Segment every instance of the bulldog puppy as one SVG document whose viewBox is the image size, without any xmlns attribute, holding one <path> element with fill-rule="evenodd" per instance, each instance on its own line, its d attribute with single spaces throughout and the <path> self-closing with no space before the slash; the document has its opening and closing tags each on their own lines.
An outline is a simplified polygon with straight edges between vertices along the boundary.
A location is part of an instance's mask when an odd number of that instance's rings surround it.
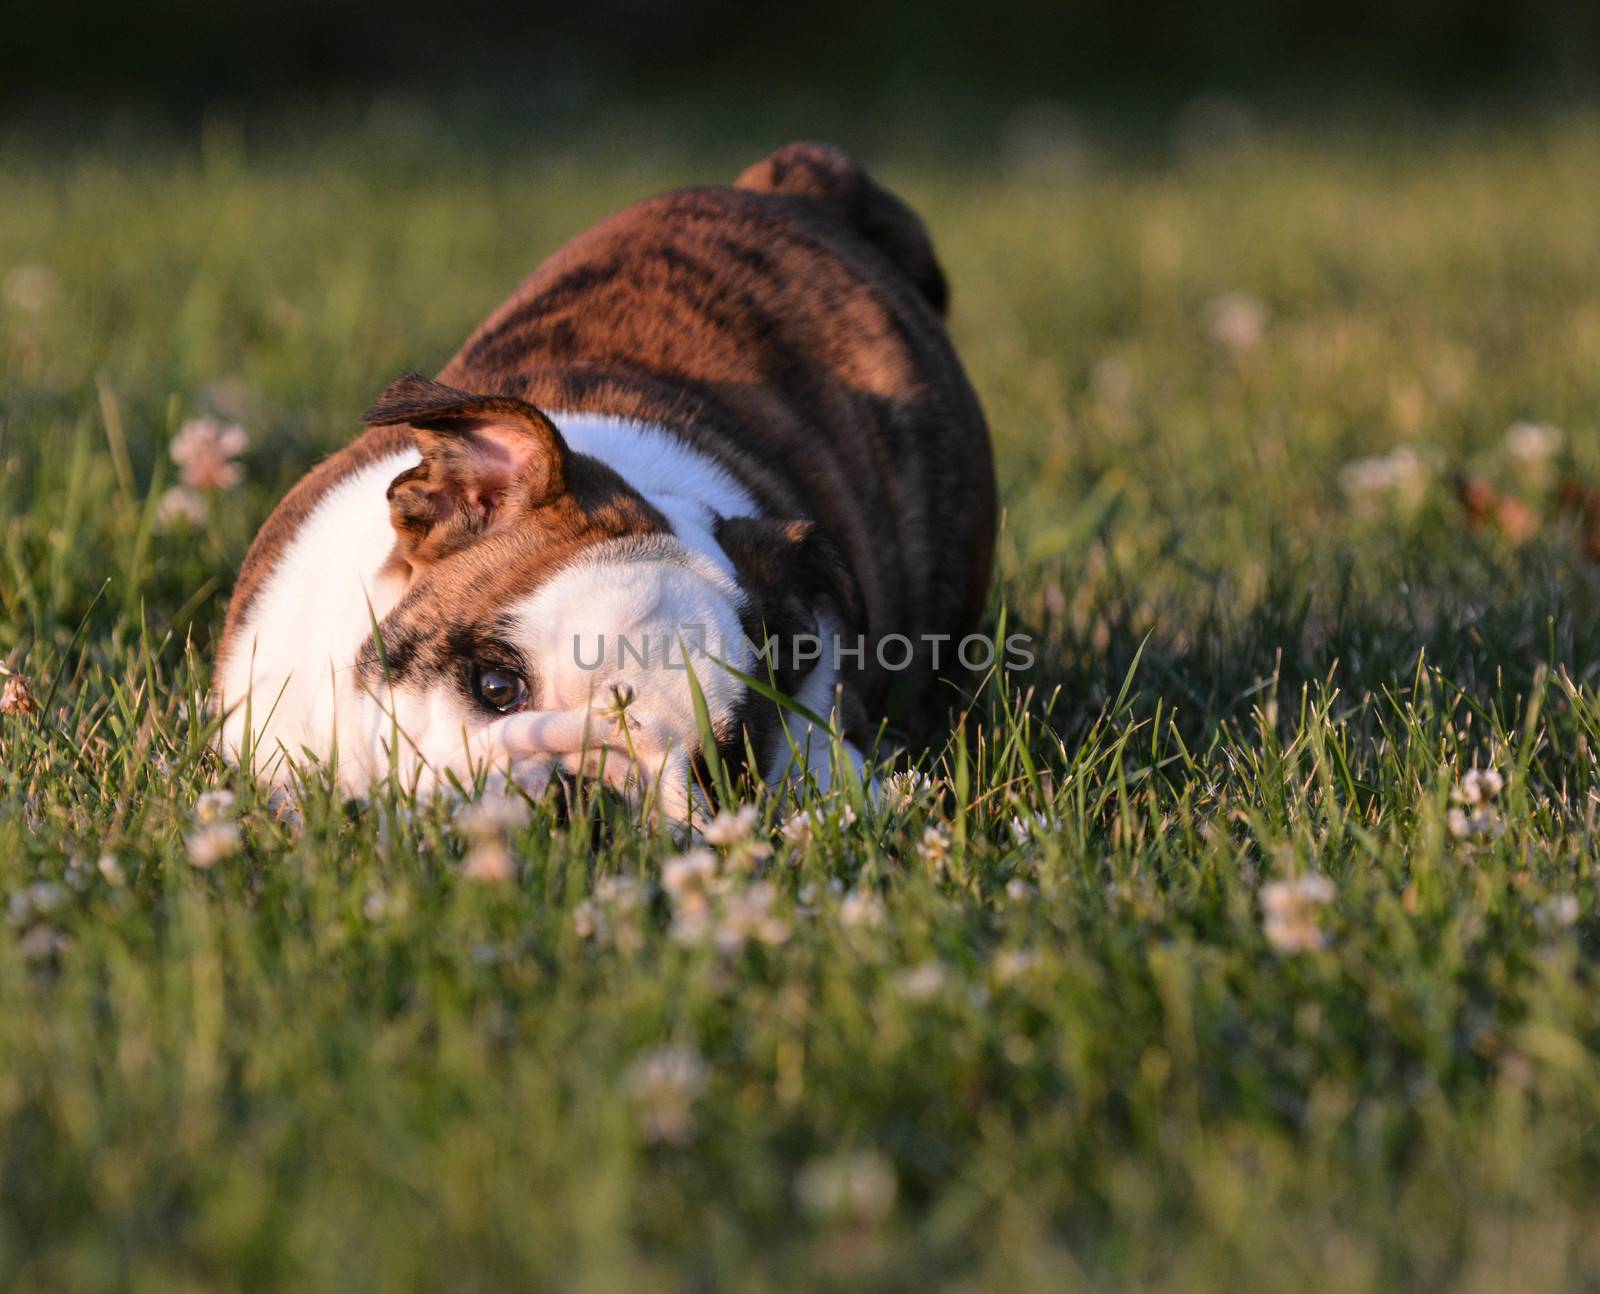
<svg viewBox="0 0 1600 1294">
<path fill-rule="evenodd" d="M 548 259 L 477 331 L 434 380 L 402 375 L 365 414 L 366 433 L 307 473 L 269 517 L 248 553 L 229 607 L 214 676 L 224 756 L 281 787 L 307 757 L 330 764 L 351 793 L 392 775 L 421 792 L 489 768 L 537 789 L 554 774 L 598 776 L 679 821 L 713 795 L 702 723 L 715 735 L 715 760 L 773 781 L 808 773 L 826 782 L 839 732 L 869 736 L 891 696 L 912 707 L 925 699 L 938 650 L 973 630 L 986 602 L 996 524 L 995 484 L 986 422 L 941 324 L 948 288 L 921 220 L 838 150 L 794 143 L 751 168 L 732 186 L 680 190 L 634 205 L 585 232 Z M 834 727 L 819 733 L 739 676 L 765 681 Z"/>
</svg>

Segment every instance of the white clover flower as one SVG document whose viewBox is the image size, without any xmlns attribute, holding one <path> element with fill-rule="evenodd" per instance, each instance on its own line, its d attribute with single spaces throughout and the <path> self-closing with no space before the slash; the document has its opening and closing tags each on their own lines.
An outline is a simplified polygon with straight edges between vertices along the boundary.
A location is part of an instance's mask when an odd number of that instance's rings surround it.
<svg viewBox="0 0 1600 1294">
<path fill-rule="evenodd" d="M 491 837 L 477 840 L 466 855 L 461 874 L 470 881 L 494 884 L 505 884 L 515 879 L 515 865 L 513 857 L 503 841 Z"/>
<path fill-rule="evenodd" d="M 709 939 L 714 930 L 712 896 L 726 888 L 727 880 L 722 874 L 720 857 L 707 848 L 693 848 L 666 861 L 662 866 L 661 884 L 671 901 L 673 910 L 672 937 L 679 942 L 691 945 L 702 944 Z"/>
<path fill-rule="evenodd" d="M 66 888 L 52 881 L 37 881 L 12 895 L 8 902 L 8 915 L 13 923 L 21 925 L 37 917 L 48 916 L 61 908 L 70 897 Z"/>
<path fill-rule="evenodd" d="M 1058 829 L 1059 823 L 1050 815 L 1042 811 L 1029 814 L 1016 814 L 1009 821 L 1009 830 L 1016 844 L 1022 846 L 1037 838 L 1049 835 Z"/>
<path fill-rule="evenodd" d="M 947 862 L 951 844 L 950 832 L 941 827 L 930 825 L 924 829 L 917 846 L 917 855 L 931 867 L 940 868 Z"/>
<path fill-rule="evenodd" d="M 737 954 L 749 940 L 772 946 L 784 943 L 790 936 L 790 924 L 773 914 L 772 909 L 776 896 L 775 888 L 766 882 L 757 882 L 726 895 L 721 920 L 716 929 L 716 943 L 719 950 L 726 955 Z"/>
<path fill-rule="evenodd" d="M 937 960 L 929 959 L 900 973 L 896 978 L 896 986 L 901 994 L 910 1002 L 917 1004 L 929 1002 L 938 995 L 946 983 L 947 973 L 942 963 Z"/>
<path fill-rule="evenodd" d="M 819 1221 L 875 1225 L 887 1219 L 893 1210 L 897 1194 L 897 1179 L 893 1165 L 881 1155 L 871 1151 L 851 1151 L 813 1159 L 802 1168 L 796 1179 L 795 1194 L 804 1212 Z"/>
<path fill-rule="evenodd" d="M 595 897 L 605 906 L 618 912 L 631 912 L 638 908 L 642 899 L 642 891 L 638 881 L 628 876 L 613 875 L 600 878 L 594 886 Z"/>
<path fill-rule="evenodd" d="M 905 813 L 917 807 L 931 797 L 934 785 L 930 778 L 915 770 L 904 770 L 890 775 L 882 781 L 880 791 L 881 799 L 892 811 Z"/>
<path fill-rule="evenodd" d="M 1014 902 L 1024 902 L 1036 893 L 1035 888 L 1020 877 L 1013 877 L 1006 882 L 1005 891 L 1007 898 Z"/>
<path fill-rule="evenodd" d="M 0 672 L 5 675 L 4 687 L 0 687 L 0 714 L 20 716 L 34 713 L 39 707 L 30 680 L 24 675 L 11 673 L 0 666 Z"/>
<path fill-rule="evenodd" d="M 1340 483 L 1346 494 L 1353 496 L 1364 496 L 1377 494 L 1389 488 L 1392 483 L 1392 475 L 1387 456 L 1357 459 L 1345 465 L 1339 473 Z"/>
<path fill-rule="evenodd" d="M 238 425 L 225 425 L 211 416 L 186 420 L 169 444 L 169 455 L 179 467 L 182 484 L 193 490 L 225 491 L 235 489 L 243 480 L 243 468 L 235 460 L 249 448 L 248 434 Z"/>
<path fill-rule="evenodd" d="M 32 927 L 17 943 L 18 950 L 23 959 L 30 963 L 49 959 L 69 947 L 72 940 L 48 925 L 40 924 Z"/>
<path fill-rule="evenodd" d="M 995 955 L 993 962 L 993 970 L 996 980 L 1003 985 L 1013 983 L 1029 974 L 1038 963 L 1038 954 L 1029 950 L 1002 950 Z"/>
<path fill-rule="evenodd" d="M 1319 922 L 1320 910 L 1335 898 L 1335 888 L 1328 878 L 1315 873 L 1287 880 L 1272 882 L 1262 886 L 1259 896 L 1263 915 L 1263 932 L 1275 951 L 1288 954 L 1322 950 L 1328 942 Z"/>
<path fill-rule="evenodd" d="M 733 811 L 720 810 L 704 830 L 704 838 L 711 845 L 728 848 L 743 844 L 751 839 L 757 823 L 757 811 L 753 805 L 745 805 Z"/>
<path fill-rule="evenodd" d="M 34 262 L 24 262 L 12 266 L 0 282 L 0 304 L 19 314 L 41 315 L 52 307 L 60 293 L 60 278 L 49 266 Z"/>
<path fill-rule="evenodd" d="M 1206 308 L 1206 325 L 1208 334 L 1212 341 L 1229 352 L 1238 355 L 1255 349 L 1264 338 L 1268 319 L 1268 310 L 1260 300 L 1244 292 L 1235 291 L 1223 294 L 1213 299 Z"/>
<path fill-rule="evenodd" d="M 461 804 L 455 814 L 455 824 L 466 836 L 482 840 L 502 836 L 511 831 L 526 826 L 531 816 L 528 804 L 521 797 L 491 790 L 475 802 Z"/>
<path fill-rule="evenodd" d="M 669 933 L 673 939 L 685 945 L 698 946 L 707 943 L 716 931 L 713 909 L 709 896 L 703 891 L 687 891 L 675 897 L 673 904 L 673 918 Z"/>
<path fill-rule="evenodd" d="M 1474 768 L 1466 771 L 1450 794 L 1453 804 L 1447 815 L 1447 825 L 1452 836 L 1459 840 L 1497 837 L 1504 833 L 1505 827 L 1494 802 L 1504 789 L 1504 777 L 1494 768 Z"/>
<path fill-rule="evenodd" d="M 1359 502 L 1376 500 L 1381 496 L 1395 496 L 1408 503 L 1416 502 L 1426 484 L 1427 466 L 1422 457 L 1414 448 L 1402 445 L 1383 455 L 1354 460 L 1341 469 L 1339 476 L 1340 485 L 1351 499 Z"/>
<path fill-rule="evenodd" d="M 187 857 L 191 865 L 199 869 L 209 868 L 236 853 L 243 843 L 239 827 L 231 822 L 217 821 L 201 825 L 185 839 Z"/>
<path fill-rule="evenodd" d="M 783 838 L 800 850 L 807 848 L 818 836 L 827 822 L 828 814 L 825 808 L 819 806 L 797 811 L 790 815 L 781 828 Z M 846 803 L 838 807 L 835 817 L 840 832 L 846 830 L 858 822 L 857 814 L 852 806 Z"/>
<path fill-rule="evenodd" d="M 807 848 L 812 842 L 822 821 L 821 812 L 816 809 L 800 810 L 791 815 L 782 826 L 781 833 L 784 839 L 800 850 Z"/>
<path fill-rule="evenodd" d="M 730 866 L 748 871 L 772 853 L 771 846 L 755 836 L 759 813 L 753 805 L 744 805 L 735 810 L 721 810 L 706 827 L 702 836 L 707 843 L 725 850 Z"/>
<path fill-rule="evenodd" d="M 1282 913 L 1301 905 L 1320 907 L 1332 902 L 1336 895 L 1336 890 L 1331 880 L 1323 875 L 1313 873 L 1286 880 L 1271 882 L 1261 887 L 1260 898 L 1263 910 L 1272 913 Z"/>
<path fill-rule="evenodd" d="M 1570 893 L 1553 896 L 1541 904 L 1535 914 L 1538 924 L 1545 929 L 1567 928 L 1576 924 L 1580 916 L 1580 905 L 1576 896 Z"/>
<path fill-rule="evenodd" d="M 1496 838 L 1504 833 L 1505 825 L 1492 805 L 1481 805 L 1469 811 L 1453 805 L 1447 813 L 1447 826 L 1452 836 L 1459 840 L 1469 840 L 1481 838 Z"/>
<path fill-rule="evenodd" d="M 867 890 L 854 889 L 845 895 L 840 905 L 839 916 L 841 924 L 848 928 L 877 928 L 883 926 L 886 915 L 884 905 L 877 895 Z"/>
<path fill-rule="evenodd" d="M 623 1086 L 636 1104 L 642 1133 L 648 1141 L 672 1145 L 685 1144 L 694 1131 L 693 1105 L 709 1086 L 709 1070 L 700 1055 L 690 1047 L 668 1046 L 646 1053 L 633 1062 L 624 1075 Z"/>
<path fill-rule="evenodd" d="M 1559 452 L 1563 444 L 1563 435 L 1558 429 L 1547 424 L 1528 421 L 1520 421 L 1508 427 L 1504 439 L 1505 449 L 1510 456 L 1525 466 L 1534 467 L 1541 466 Z"/>
<path fill-rule="evenodd" d="M 210 824 L 219 822 L 232 815 L 236 802 L 234 794 L 225 788 L 217 788 L 203 793 L 197 798 L 193 810 L 195 819 L 202 824 Z"/>
<path fill-rule="evenodd" d="M 598 908 L 593 900 L 585 899 L 576 904 L 573 911 L 573 922 L 575 931 L 580 939 L 588 940 L 600 933 L 602 928 L 602 918 Z"/>
<path fill-rule="evenodd" d="M 712 851 L 702 848 L 694 848 L 668 859 L 661 866 L 661 887 L 675 900 L 684 893 L 693 891 L 704 892 L 710 889 L 718 878 L 720 866 L 718 858 Z"/>
<path fill-rule="evenodd" d="M 574 917 L 580 938 L 594 938 L 598 943 L 607 943 L 624 953 L 636 951 L 644 945 L 644 935 L 638 920 L 645 893 L 635 879 L 624 876 L 607 876 L 595 882 L 593 900 L 578 904 Z"/>
<path fill-rule="evenodd" d="M 363 917 L 368 921 L 376 924 L 385 920 L 403 916 L 407 906 L 403 898 L 392 894 L 380 888 L 374 888 L 368 892 L 363 901 L 362 908 Z"/>
<path fill-rule="evenodd" d="M 199 493 L 187 486 L 179 485 L 166 489 L 159 498 L 152 524 L 157 533 L 166 533 L 180 528 L 199 529 L 207 519 L 204 501 Z"/>
<path fill-rule="evenodd" d="M 1504 788 L 1504 777 L 1494 768 L 1479 769 L 1473 768 L 1463 774 L 1458 785 L 1452 793 L 1452 798 L 1462 804 L 1478 806 L 1486 805 L 1500 795 Z"/>
</svg>

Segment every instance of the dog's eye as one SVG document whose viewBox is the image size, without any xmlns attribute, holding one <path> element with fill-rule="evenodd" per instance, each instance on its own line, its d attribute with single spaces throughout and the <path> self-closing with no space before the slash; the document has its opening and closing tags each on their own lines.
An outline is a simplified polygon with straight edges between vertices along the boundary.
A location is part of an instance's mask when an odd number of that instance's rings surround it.
<svg viewBox="0 0 1600 1294">
<path fill-rule="evenodd" d="M 474 694 L 485 706 L 500 712 L 509 712 L 518 708 L 526 699 L 528 691 L 525 681 L 513 671 L 491 666 L 476 666 L 474 670 L 472 680 Z"/>
</svg>

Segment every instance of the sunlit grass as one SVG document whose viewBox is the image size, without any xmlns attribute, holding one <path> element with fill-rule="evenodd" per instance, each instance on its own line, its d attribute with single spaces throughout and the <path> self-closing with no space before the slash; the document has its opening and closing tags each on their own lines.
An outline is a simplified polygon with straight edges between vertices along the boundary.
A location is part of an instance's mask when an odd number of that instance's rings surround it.
<svg viewBox="0 0 1600 1294">
<path fill-rule="evenodd" d="M 1035 635 L 1037 668 L 950 698 L 963 738 L 928 753 L 927 781 L 872 804 L 852 790 L 817 803 L 801 828 L 768 798 L 700 856 L 603 803 L 571 826 L 545 806 L 466 819 L 390 792 L 353 806 L 313 779 L 296 828 L 209 754 L 207 650 L 245 546 L 275 500 L 399 371 L 432 369 L 563 236 L 651 189 L 730 174 L 747 156 L 592 160 L 576 147 L 506 159 L 337 131 L 312 149 L 254 155 L 214 139 L 200 155 L 0 152 L 0 662 L 29 680 L 37 708 L 0 724 L 0 1280 L 25 1288 L 791 1287 L 1559 1288 L 1600 1265 L 1600 1002 L 1594 977 L 1600 574 L 1579 554 L 1584 515 L 1558 503 L 1562 484 L 1600 481 L 1600 135 L 1581 117 L 1495 134 L 1275 136 L 1209 167 L 1107 169 L 1063 184 L 975 162 L 885 172 L 929 217 L 956 290 L 952 329 L 991 417 L 1007 507 L 991 622 Z M 245 425 L 247 480 L 186 523 L 161 515 L 177 428 L 204 413 Z M 1466 522 L 1458 472 L 1516 497 L 1540 522 L 1532 538 Z M 199 797 L 224 784 L 239 848 L 195 848 Z M 1561 431 L 1533 455 L 1507 428 L 1530 420 Z"/>
</svg>

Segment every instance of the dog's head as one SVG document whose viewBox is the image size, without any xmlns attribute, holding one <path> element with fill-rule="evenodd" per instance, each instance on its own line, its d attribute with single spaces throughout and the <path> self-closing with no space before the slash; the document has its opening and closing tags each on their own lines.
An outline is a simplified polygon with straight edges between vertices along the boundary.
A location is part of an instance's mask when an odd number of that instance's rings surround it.
<svg viewBox="0 0 1600 1294">
<path fill-rule="evenodd" d="M 536 784 L 557 772 L 582 773 L 651 799 L 669 818 L 687 817 L 697 785 L 708 787 L 703 733 L 708 725 L 721 762 L 763 775 L 787 746 L 775 709 L 736 675 L 769 676 L 765 642 L 819 632 L 824 624 L 859 623 L 858 598 L 846 564 L 813 524 L 678 513 L 670 520 L 608 466 L 569 449 L 556 426 L 536 407 L 509 396 L 471 394 L 411 374 L 394 382 L 363 418 L 370 425 L 407 424 L 414 432 L 422 462 L 397 476 L 387 491 L 396 544 L 380 578 L 396 600 L 356 659 L 355 682 L 383 711 L 374 740 L 436 775 L 446 766 L 461 770 L 461 751 Z M 785 648 L 774 660 L 778 688 L 793 694 L 813 667 Z"/>
</svg>

